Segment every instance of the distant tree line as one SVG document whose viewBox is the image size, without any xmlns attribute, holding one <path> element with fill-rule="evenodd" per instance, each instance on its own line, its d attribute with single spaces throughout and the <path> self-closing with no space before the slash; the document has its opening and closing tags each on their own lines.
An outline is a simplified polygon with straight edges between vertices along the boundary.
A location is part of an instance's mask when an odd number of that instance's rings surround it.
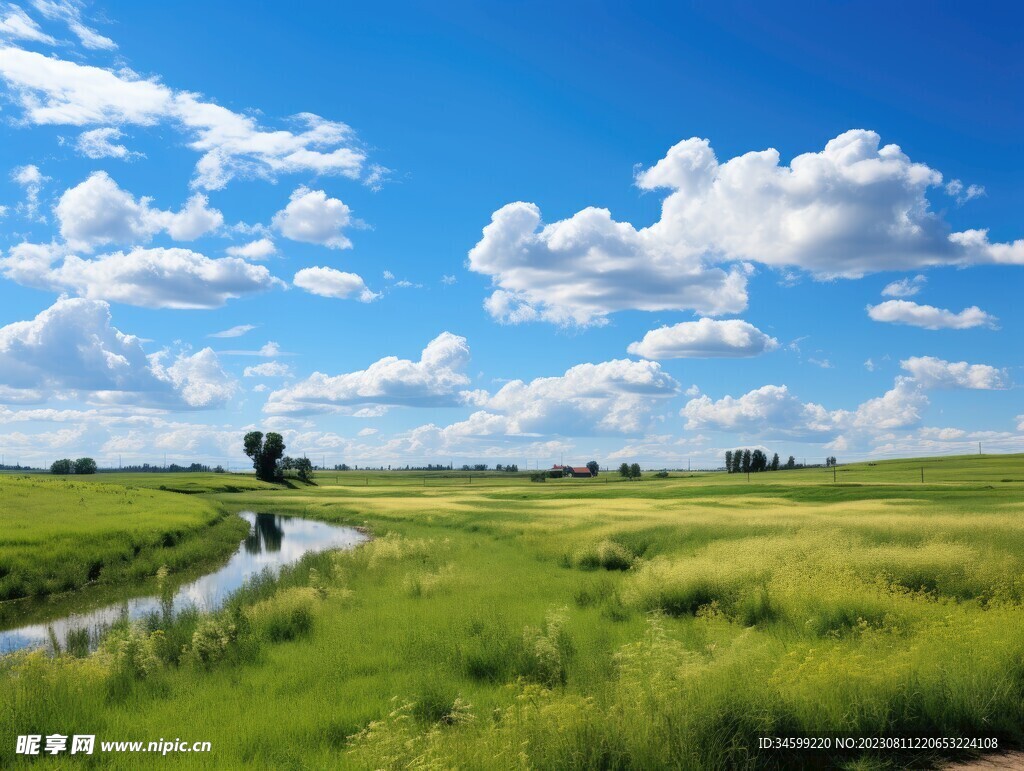
<svg viewBox="0 0 1024 771">
<path fill-rule="evenodd" d="M 182 465 L 174 463 L 164 466 L 145 463 L 138 465 L 128 465 L 120 467 L 116 470 L 120 472 L 137 473 L 195 473 L 199 472 L 206 473 L 212 472 L 219 473 L 225 473 L 224 468 L 220 465 L 213 467 L 205 464 L 197 463 L 192 463 L 188 465 Z"/>
<path fill-rule="evenodd" d="M 738 449 L 725 451 L 725 468 L 728 473 L 751 473 L 803 468 L 803 464 L 797 464 L 795 457 L 790 455 L 785 463 L 781 464 L 778 453 L 774 453 L 770 460 L 761 449 Z M 826 466 L 832 466 L 837 465 L 837 459 L 832 456 L 826 459 Z"/>
</svg>

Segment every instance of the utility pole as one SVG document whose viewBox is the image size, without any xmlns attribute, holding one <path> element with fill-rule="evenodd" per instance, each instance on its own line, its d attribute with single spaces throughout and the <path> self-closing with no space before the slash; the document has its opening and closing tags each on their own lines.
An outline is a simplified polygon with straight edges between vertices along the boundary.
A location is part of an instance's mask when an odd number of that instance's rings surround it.
<svg viewBox="0 0 1024 771">
<path fill-rule="evenodd" d="M 833 479 L 834 485 L 836 482 L 836 468 L 837 467 L 833 466 Z"/>
<path fill-rule="evenodd" d="M 922 465 L 920 472 L 921 472 L 921 483 L 924 483 L 924 469 Z"/>
</svg>

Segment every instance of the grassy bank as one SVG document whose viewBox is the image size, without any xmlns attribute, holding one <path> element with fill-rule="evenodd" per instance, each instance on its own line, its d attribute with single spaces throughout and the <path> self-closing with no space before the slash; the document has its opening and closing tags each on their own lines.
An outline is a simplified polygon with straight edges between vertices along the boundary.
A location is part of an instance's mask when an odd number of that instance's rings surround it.
<svg viewBox="0 0 1024 771">
<path fill-rule="evenodd" d="M 93 583 L 110 584 L 126 582 L 153 575 L 163 564 L 173 571 L 228 554 L 245 534 L 246 526 L 214 501 L 128 486 L 99 483 L 70 477 L 0 475 L 0 601 L 65 592 Z"/>
<path fill-rule="evenodd" d="M 935 764 L 941 752 L 777 753 L 757 749 L 760 736 L 899 737 L 952 736 L 995 737 L 1004 746 L 1024 742 L 1024 483 L 1024 456 L 927 460 L 926 482 L 904 479 L 921 461 L 842 468 L 847 484 L 834 484 L 816 469 L 753 476 L 752 481 L 720 474 L 647 479 L 636 483 L 572 480 L 531 483 L 519 477 L 471 482 L 396 475 L 364 475 L 362 490 L 353 476 L 322 474 L 317 487 L 209 495 L 210 502 L 369 526 L 377 539 L 352 553 L 313 555 L 275 581 L 265 579 L 242 592 L 221 615 L 117 629 L 101 652 L 51 661 L 36 654 L 8 658 L 0 671 L 0 746 L 13 747 L 17 733 L 93 733 L 103 739 L 212 741 L 211 755 L 160 757 L 160 766 L 275 767 L 650 768 L 785 767 L 819 764 L 861 768 Z M 138 767 L 138 755 L 106 755 L 110 766 Z"/>
</svg>

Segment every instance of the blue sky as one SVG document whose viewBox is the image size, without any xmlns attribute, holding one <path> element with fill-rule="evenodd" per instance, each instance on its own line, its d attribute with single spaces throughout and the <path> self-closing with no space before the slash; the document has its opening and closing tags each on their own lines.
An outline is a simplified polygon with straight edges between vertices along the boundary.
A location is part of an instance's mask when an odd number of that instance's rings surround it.
<svg viewBox="0 0 1024 771">
<path fill-rule="evenodd" d="M 4 459 L 36 463 L 88 453 L 105 462 L 199 461 L 241 464 L 239 435 L 251 427 L 280 430 L 293 451 L 348 464 L 640 461 L 646 466 L 714 466 L 724 449 L 746 445 L 820 461 L 969 451 L 979 441 L 993 451 L 1024 450 L 1019 343 L 1022 195 L 1020 10 L 929 4 L 609 4 L 395 4 L 383 9 L 311 3 L 293 7 L 26 0 L 0 6 L 0 154 L 0 414 Z"/>
</svg>

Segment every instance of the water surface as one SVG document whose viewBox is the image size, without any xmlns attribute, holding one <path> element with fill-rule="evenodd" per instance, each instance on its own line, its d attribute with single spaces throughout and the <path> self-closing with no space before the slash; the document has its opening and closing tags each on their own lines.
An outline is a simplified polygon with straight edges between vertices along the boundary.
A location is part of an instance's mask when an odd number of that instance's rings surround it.
<svg viewBox="0 0 1024 771">
<path fill-rule="evenodd" d="M 121 618 L 138 619 L 154 613 L 178 613 L 187 608 L 209 611 L 218 609 L 230 594 L 242 586 L 246 580 L 266 570 L 276 573 L 281 567 L 295 562 L 306 554 L 331 549 L 350 549 L 367 540 L 368 536 L 356 529 L 295 517 L 288 517 L 264 513 L 242 512 L 240 516 L 250 524 L 250 531 L 231 558 L 222 567 L 179 587 L 167 596 L 149 596 L 131 597 L 117 603 L 79 609 L 75 612 L 43 622 L 25 625 L 0 631 L 0 654 L 28 647 L 65 647 L 70 632 L 88 630 L 91 644 L 95 645 L 104 630 Z"/>
</svg>

